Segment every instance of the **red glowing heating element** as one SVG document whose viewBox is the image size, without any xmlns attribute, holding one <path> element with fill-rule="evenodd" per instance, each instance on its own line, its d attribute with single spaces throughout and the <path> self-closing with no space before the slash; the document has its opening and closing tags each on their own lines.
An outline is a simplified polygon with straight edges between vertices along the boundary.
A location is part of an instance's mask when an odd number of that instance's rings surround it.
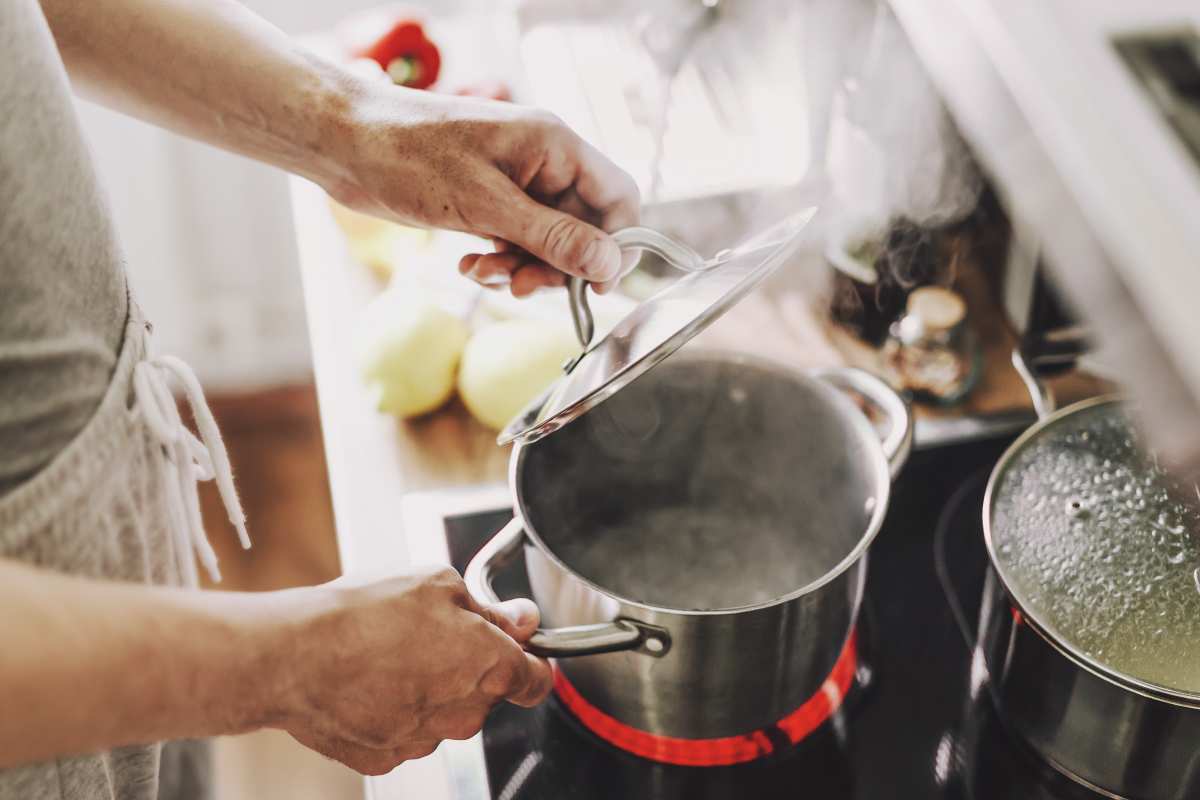
<svg viewBox="0 0 1200 800">
<path fill-rule="evenodd" d="M 625 725 L 589 703 L 568 681 L 561 670 L 555 669 L 555 689 L 560 699 L 582 724 L 602 739 L 623 750 L 657 762 L 687 766 L 724 766 L 750 761 L 771 754 L 777 747 L 763 730 L 741 735 L 708 739 L 689 739 L 651 734 Z M 857 666 L 856 633 L 852 632 L 830 674 L 819 691 L 774 726 L 794 745 L 817 728 L 838 709 L 852 684 Z"/>
</svg>

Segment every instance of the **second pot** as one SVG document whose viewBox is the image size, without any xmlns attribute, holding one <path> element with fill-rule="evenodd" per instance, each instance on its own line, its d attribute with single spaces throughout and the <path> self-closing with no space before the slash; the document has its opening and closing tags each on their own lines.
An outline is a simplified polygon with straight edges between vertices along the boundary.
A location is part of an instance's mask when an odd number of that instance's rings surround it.
<svg viewBox="0 0 1200 800">
<path fill-rule="evenodd" d="M 1119 399 L 1101 397 L 1083 401 L 1047 416 L 1016 440 L 996 465 L 987 488 L 983 520 L 990 565 L 981 610 L 978 643 L 1003 720 L 1031 744 L 1053 768 L 1093 790 L 1113 798 L 1190 798 L 1200 793 L 1200 669 L 1200 599 L 1195 578 L 1200 549 L 1194 537 L 1198 510 L 1173 498 L 1168 479 L 1136 448 L 1137 435 Z"/>
</svg>

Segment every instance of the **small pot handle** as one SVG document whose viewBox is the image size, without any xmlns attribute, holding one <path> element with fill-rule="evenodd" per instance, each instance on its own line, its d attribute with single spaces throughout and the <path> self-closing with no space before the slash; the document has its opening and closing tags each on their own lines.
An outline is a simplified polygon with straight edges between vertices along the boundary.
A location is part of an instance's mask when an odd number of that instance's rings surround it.
<svg viewBox="0 0 1200 800">
<path fill-rule="evenodd" d="M 897 475 L 911 452 L 913 435 L 913 425 L 911 409 L 899 394 L 879 378 L 861 369 L 846 367 L 832 367 L 813 371 L 813 376 L 836 387 L 861 394 L 882 410 L 889 420 L 888 432 L 881 443 L 889 465 L 889 470 L 892 477 Z"/>
<path fill-rule="evenodd" d="M 1042 378 L 1072 369 L 1090 345 L 1088 331 L 1080 326 L 1067 326 L 1050 330 L 1039 330 L 1027 331 L 1020 344 L 1012 353 L 1012 363 L 1029 391 L 1035 412 L 1039 420 L 1047 417 L 1057 409 L 1057 401 L 1052 390 Z"/>
<path fill-rule="evenodd" d="M 538 629 L 525 644 L 526 651 L 538 656 L 560 658 L 641 649 L 652 655 L 664 655 L 669 646 L 664 631 L 644 629 L 630 620 L 619 619 L 609 622 L 550 629 Z M 520 552 L 526 537 L 521 518 L 514 518 L 485 544 L 468 565 L 464 573 L 464 580 L 470 593 L 478 603 L 489 605 L 497 603 L 499 599 L 492 585 L 493 576 L 496 570 L 511 562 Z M 655 639 L 656 645 L 646 646 L 649 639 Z"/>
<path fill-rule="evenodd" d="M 692 248 L 654 229 L 643 227 L 630 227 L 613 232 L 612 237 L 622 251 L 648 251 L 656 254 L 677 268 L 686 271 L 696 271 L 704 268 L 704 259 Z M 568 294 L 571 313 L 577 337 L 582 348 L 586 351 L 594 337 L 594 320 L 586 297 L 587 280 L 573 275 L 568 281 Z"/>
</svg>

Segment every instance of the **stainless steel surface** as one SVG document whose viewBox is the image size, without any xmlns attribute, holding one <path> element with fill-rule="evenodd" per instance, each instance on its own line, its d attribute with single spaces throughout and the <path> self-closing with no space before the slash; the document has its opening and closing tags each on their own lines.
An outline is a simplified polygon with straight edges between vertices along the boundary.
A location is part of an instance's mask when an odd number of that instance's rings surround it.
<svg viewBox="0 0 1200 800">
<path fill-rule="evenodd" d="M 911 452 L 913 439 L 913 419 L 911 409 L 898 394 L 876 376 L 859 369 L 827 368 L 812 372 L 813 376 L 838 388 L 857 393 L 868 399 L 882 410 L 889 422 L 889 428 L 882 442 L 883 449 L 888 458 L 890 474 L 895 478 Z"/>
<path fill-rule="evenodd" d="M 1038 419 L 1044 419 L 1057 409 L 1057 401 L 1052 391 L 1043 378 L 1064 372 L 1074 367 L 1093 345 L 1092 339 L 1087 329 L 1076 322 L 1074 317 L 1064 308 L 1055 291 L 1042 273 L 1036 269 L 1031 276 L 1031 288 L 1019 342 L 1011 357 L 1011 362 L 1025 384 Z"/>
<path fill-rule="evenodd" d="M 791 257 L 801 243 L 801 234 L 817 209 L 808 208 L 794 214 L 733 251 L 720 253 L 714 258 L 719 266 L 688 274 L 639 305 L 613 327 L 611 331 L 571 364 L 568 373 L 531 404 L 498 435 L 498 443 L 505 444 L 514 441 L 533 442 L 555 431 L 601 403 L 652 368 L 719 317 Z"/>
<path fill-rule="evenodd" d="M 1043 381 L 1039 379 L 1033 368 L 1019 349 L 1014 349 L 1011 357 L 1013 366 L 1020 376 L 1031 398 L 1037 419 L 1042 420 L 1051 415 L 1057 407 L 1057 401 L 1051 388 Z"/>
<path fill-rule="evenodd" d="M 888 423 L 888 453 L 864 416 L 847 397 L 822 380 L 770 363 L 729 354 L 679 354 L 555 435 L 514 448 L 509 479 L 526 539 L 524 555 L 532 589 L 548 627 L 602 626 L 591 630 L 618 635 L 610 625 L 624 621 L 665 632 L 671 646 L 663 653 L 623 651 L 562 660 L 559 666 L 578 691 L 600 709 L 634 728 L 663 735 L 698 739 L 740 734 L 774 724 L 820 690 L 846 641 L 859 608 L 866 572 L 865 552 L 883 521 L 890 489 L 890 465 L 901 462 L 911 433 L 906 410 Z M 847 369 L 829 377 L 866 394 L 889 414 L 904 406 L 886 387 Z M 487 560 L 517 541 L 515 522 L 468 567 L 469 583 L 488 602 L 492 596 L 480 589 Z M 648 523 L 665 509 L 673 515 L 671 526 Z M 714 515 L 739 521 L 723 527 L 709 524 Z M 714 607 L 713 600 L 736 602 L 731 607 Z"/>
<path fill-rule="evenodd" d="M 1172 800 L 1200 796 L 1200 762 L 1195 753 L 1200 737 L 1200 710 L 1176 705 L 1119 686 L 1084 667 L 1027 621 L 1016 622 L 1010 599 L 994 572 L 990 572 L 985 590 L 991 594 L 990 602 L 984 602 L 978 645 L 985 660 L 1002 718 L 1037 750 L 1057 771 L 1109 797 Z"/>
<path fill-rule="evenodd" d="M 643 646 L 645 638 L 642 628 L 631 622 L 623 620 L 551 629 L 539 629 L 528 641 L 526 649 L 536 655 L 562 657 L 589 655 L 620 650 L 633 650 Z M 471 595 L 482 602 L 493 603 L 500 601 L 492 586 L 493 572 L 509 564 L 522 550 L 526 540 L 523 524 L 520 519 L 514 519 L 490 540 L 471 561 L 463 576 Z M 669 647 L 669 638 L 655 633 L 656 644 L 646 648 L 651 654 L 664 654 Z"/>
<path fill-rule="evenodd" d="M 1120 409 L 1114 398 L 1093 398 L 1049 414 L 1015 441 L 994 468 L 984 500 L 983 521 L 985 540 L 991 562 L 981 615 L 978 641 L 1003 718 L 1060 772 L 1108 796 L 1135 798 L 1185 798 L 1200 792 L 1200 759 L 1196 758 L 1196 742 L 1200 740 L 1200 697 L 1147 682 L 1115 670 L 1101 658 L 1083 652 L 1078 645 L 1055 633 L 1054 620 L 1044 620 L 1016 588 L 1013 575 L 1005 575 L 1005 559 L 997 548 L 993 523 L 996 511 L 997 487 L 1017 456 L 1064 421 L 1082 414 Z M 1035 392 L 1041 387 L 1033 371 L 1025 367 Z M 1025 365 L 1019 354 L 1014 354 L 1014 363 Z"/>
<path fill-rule="evenodd" d="M 584 279 L 572 275 L 568 280 L 568 297 L 574 329 L 581 348 L 585 352 L 591 344 L 594 334 L 594 319 L 586 297 L 587 283 Z"/>
</svg>

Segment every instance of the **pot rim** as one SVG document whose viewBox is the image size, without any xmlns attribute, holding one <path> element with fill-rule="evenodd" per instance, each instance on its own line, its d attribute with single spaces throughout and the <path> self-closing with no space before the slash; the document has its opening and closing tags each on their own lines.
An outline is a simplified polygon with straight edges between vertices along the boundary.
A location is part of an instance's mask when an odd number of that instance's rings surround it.
<svg viewBox="0 0 1200 800">
<path fill-rule="evenodd" d="M 755 611 L 781 605 L 813 593 L 835 580 L 861 560 L 880 529 L 889 504 L 892 478 L 881 441 L 864 413 L 854 405 L 846 395 L 810 373 L 816 370 L 801 370 L 766 357 L 718 350 L 701 349 L 683 353 L 675 352 L 672 358 L 758 367 L 792 380 L 809 384 L 847 414 L 865 445 L 865 449 L 873 463 L 876 481 L 875 506 L 865 530 L 846 556 L 817 579 L 787 593 L 759 603 L 716 609 L 686 609 L 652 604 L 624 597 L 584 576 L 561 560 L 528 522 L 527 506 L 524 498 L 518 490 L 518 479 L 526 448 L 536 446 L 537 442 L 515 442 L 509 461 L 509 490 L 527 537 L 552 563 L 592 589 L 626 606 L 654 613 L 684 616 L 716 616 Z"/>
<path fill-rule="evenodd" d="M 1111 684 L 1144 697 L 1177 706 L 1200 709 L 1200 693 L 1186 692 L 1132 677 L 1084 653 L 1073 644 L 1054 632 L 1054 627 L 1039 619 L 1038 615 L 1019 600 L 1012 588 L 1012 582 L 1002 566 L 993 542 L 991 521 L 994 503 L 994 495 L 1000 480 L 1015 457 L 1042 431 L 1066 417 L 1099 406 L 1121 406 L 1126 403 L 1122 396 L 1115 394 L 1105 394 L 1073 403 L 1041 419 L 1023 432 L 1004 452 L 991 471 L 983 500 L 982 519 L 985 544 L 990 564 L 1011 604 L 1021 615 L 1026 624 L 1053 648 L 1080 668 Z"/>
</svg>

